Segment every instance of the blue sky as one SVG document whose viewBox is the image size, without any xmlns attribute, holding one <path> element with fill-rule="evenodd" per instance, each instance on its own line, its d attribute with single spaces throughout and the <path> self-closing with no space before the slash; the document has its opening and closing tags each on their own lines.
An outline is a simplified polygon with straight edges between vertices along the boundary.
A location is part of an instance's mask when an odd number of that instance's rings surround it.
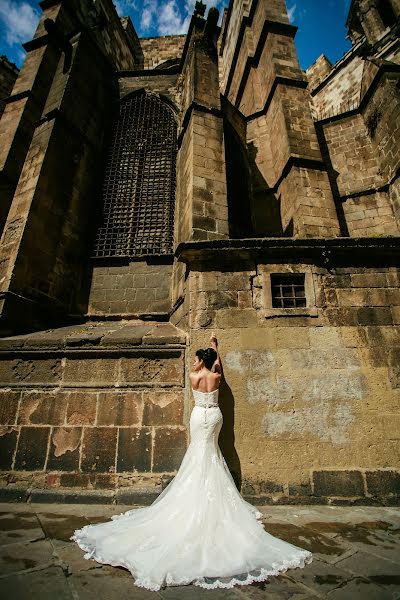
<svg viewBox="0 0 400 600">
<path fill-rule="evenodd" d="M 333 64 L 349 49 L 350 44 L 346 38 L 345 24 L 350 0 L 286 0 L 288 10 L 291 22 L 299 27 L 295 40 L 301 65 L 304 70 L 313 63 L 323 52 Z M 157 35 L 170 35 L 180 33 L 186 33 L 196 0 L 113 0 L 120 15 L 130 15 L 139 37 L 149 37 Z M 0 54 L 4 54 L 20 67 L 26 55 L 21 44 L 31 39 L 35 30 L 41 11 L 37 0 L 0 0 Z M 208 8 L 215 5 L 222 13 L 223 8 L 228 5 L 228 0 L 205 0 Z"/>
</svg>

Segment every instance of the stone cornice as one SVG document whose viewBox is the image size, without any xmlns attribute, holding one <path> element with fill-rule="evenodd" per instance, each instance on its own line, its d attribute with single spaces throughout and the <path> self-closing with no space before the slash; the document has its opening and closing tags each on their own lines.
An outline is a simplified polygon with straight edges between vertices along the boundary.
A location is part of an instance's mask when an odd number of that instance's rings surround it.
<svg viewBox="0 0 400 600">
<path fill-rule="evenodd" d="M 175 253 L 178 260 L 187 264 L 199 262 L 215 264 L 215 261 L 228 261 L 235 270 L 234 263 L 252 260 L 260 259 L 272 262 L 276 260 L 290 262 L 313 261 L 324 264 L 328 268 L 336 264 L 373 264 L 377 261 L 381 266 L 383 262 L 394 265 L 399 265 L 400 249 L 400 237 L 388 237 L 350 238 L 257 238 L 186 242 L 179 244 Z"/>
<path fill-rule="evenodd" d="M 247 83 L 248 78 L 252 68 L 257 68 L 259 63 L 260 58 L 268 36 L 270 33 L 274 34 L 283 35 L 294 38 L 298 28 L 290 24 L 286 24 L 269 20 L 265 20 L 257 45 L 254 56 L 248 56 L 242 75 L 235 102 L 235 106 L 238 108 L 244 93 Z M 305 87 L 307 87 L 307 83 L 305 80 Z M 303 80 L 296 80 L 301 82 Z M 229 90 L 225 92 L 227 94 Z"/>
<path fill-rule="evenodd" d="M 258 118 L 266 114 L 272 101 L 278 85 L 283 85 L 287 87 L 294 87 L 304 89 L 308 88 L 308 82 L 304 80 L 298 80 L 280 76 L 276 76 L 271 87 L 271 89 L 267 97 L 264 107 L 260 110 L 246 117 L 247 122 Z"/>
</svg>

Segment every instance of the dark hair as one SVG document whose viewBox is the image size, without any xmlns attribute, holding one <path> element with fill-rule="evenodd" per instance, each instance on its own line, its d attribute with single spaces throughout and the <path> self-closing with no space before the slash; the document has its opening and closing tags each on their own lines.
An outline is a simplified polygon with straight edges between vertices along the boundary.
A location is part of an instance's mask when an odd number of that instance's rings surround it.
<svg viewBox="0 0 400 600">
<path fill-rule="evenodd" d="M 207 349 L 201 349 L 197 350 L 195 354 L 198 358 L 204 362 L 205 366 L 207 369 L 211 369 L 214 363 L 217 358 L 217 353 L 214 349 L 210 348 L 205 348 Z"/>
</svg>

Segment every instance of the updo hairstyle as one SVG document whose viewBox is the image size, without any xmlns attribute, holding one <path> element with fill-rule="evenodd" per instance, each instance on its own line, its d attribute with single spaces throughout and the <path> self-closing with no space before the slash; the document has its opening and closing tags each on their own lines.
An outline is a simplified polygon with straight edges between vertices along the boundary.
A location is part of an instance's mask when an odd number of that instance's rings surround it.
<svg viewBox="0 0 400 600">
<path fill-rule="evenodd" d="M 210 370 L 218 356 L 216 351 L 212 348 L 207 348 L 205 349 L 201 349 L 197 350 L 195 354 L 199 359 L 203 361 L 206 368 Z"/>
</svg>

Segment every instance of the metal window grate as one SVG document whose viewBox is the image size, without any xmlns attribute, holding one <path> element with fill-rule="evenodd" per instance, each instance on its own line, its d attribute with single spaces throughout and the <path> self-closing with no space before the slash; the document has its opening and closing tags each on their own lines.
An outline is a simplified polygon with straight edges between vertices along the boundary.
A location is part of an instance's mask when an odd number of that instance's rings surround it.
<svg viewBox="0 0 400 600">
<path fill-rule="evenodd" d="M 304 274 L 272 274 L 271 278 L 272 304 L 273 308 L 299 308 L 306 307 L 305 284 L 305 278 Z"/>
<path fill-rule="evenodd" d="M 121 104 L 119 117 L 115 127 L 107 162 L 102 194 L 103 198 L 103 216 L 97 235 L 94 253 L 94 257 L 125 257 L 147 255 L 167 254 L 172 253 L 176 172 L 176 124 L 171 111 L 157 96 L 142 92 L 133 95 Z"/>
</svg>

